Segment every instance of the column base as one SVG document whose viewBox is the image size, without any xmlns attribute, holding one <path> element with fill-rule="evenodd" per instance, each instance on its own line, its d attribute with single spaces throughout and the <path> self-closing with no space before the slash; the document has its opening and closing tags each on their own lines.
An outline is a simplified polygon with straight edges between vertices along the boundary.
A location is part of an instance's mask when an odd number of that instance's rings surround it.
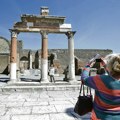
<svg viewBox="0 0 120 120">
<path fill-rule="evenodd" d="M 18 77 L 17 82 L 21 82 L 21 79 L 19 78 Z"/>
<path fill-rule="evenodd" d="M 49 83 L 49 80 L 47 79 L 42 79 L 44 78 L 40 79 L 40 83 Z"/>
<path fill-rule="evenodd" d="M 17 79 L 9 79 L 11 80 L 6 83 L 8 84 L 12 84 L 17 83 Z"/>
<path fill-rule="evenodd" d="M 68 78 L 68 80 L 67 81 L 71 83 L 76 83 L 78 81 L 74 78 Z"/>
<path fill-rule="evenodd" d="M 69 79 L 67 78 L 63 78 L 63 81 L 68 82 L 69 82 Z"/>
</svg>

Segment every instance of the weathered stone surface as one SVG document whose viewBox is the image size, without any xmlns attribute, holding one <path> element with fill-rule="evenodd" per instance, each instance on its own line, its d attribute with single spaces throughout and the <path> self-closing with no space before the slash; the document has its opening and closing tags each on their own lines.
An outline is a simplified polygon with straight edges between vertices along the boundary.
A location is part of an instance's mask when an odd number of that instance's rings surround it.
<svg viewBox="0 0 120 120">
<path fill-rule="evenodd" d="M 0 36 L 0 53 L 10 53 L 9 48 L 9 44 L 10 44 L 8 40 L 5 38 Z"/>
<path fill-rule="evenodd" d="M 71 105 L 73 104 L 69 101 L 58 101 L 60 102 L 56 101 L 52 101 L 48 103 L 51 105 Z"/>
<path fill-rule="evenodd" d="M 22 115 L 26 114 L 30 114 L 32 109 L 32 107 L 12 107 L 8 109 L 6 113 L 8 115 L 14 115 L 19 114 L 17 115 L 24 114 Z"/>
<path fill-rule="evenodd" d="M 7 108 L 4 107 L 6 106 L 0 106 L 0 116 L 5 114 L 7 109 Z"/>
<path fill-rule="evenodd" d="M 8 115 L 3 115 L 5 116 L 0 116 L 0 120 L 10 120 L 10 117 L 12 116 Z"/>
<path fill-rule="evenodd" d="M 60 113 L 56 114 L 50 114 L 50 120 L 75 120 L 75 118 L 68 113 Z"/>
<path fill-rule="evenodd" d="M 32 114 L 39 114 L 52 113 L 56 112 L 56 110 L 54 106 L 55 105 L 49 105 L 47 106 L 37 106 L 33 107 L 32 112 Z"/>
<path fill-rule="evenodd" d="M 3 101 L 5 102 L 1 103 L 7 107 L 22 107 L 24 102 L 25 101 L 11 101 L 13 102 L 9 101 Z"/>
<path fill-rule="evenodd" d="M 43 115 L 13 115 L 11 119 L 12 120 L 50 120 L 49 117 L 50 116 L 45 114 Z"/>
<path fill-rule="evenodd" d="M 0 120 L 90 120 L 90 113 L 84 116 L 79 116 L 74 113 L 74 106 L 77 100 L 78 94 L 79 94 L 79 90 L 71 90 L 67 91 L 35 91 L 29 92 L 31 91 L 25 92 L 0 92 L 0 114 Z M 20 98 L 20 102 L 19 100 Z M 25 101 L 22 101 L 23 100 Z"/>
<path fill-rule="evenodd" d="M 48 102 L 44 101 L 39 102 L 41 101 L 30 101 L 28 102 L 24 102 L 23 106 L 41 106 L 39 105 L 43 106 L 47 106 L 48 104 Z"/>
</svg>

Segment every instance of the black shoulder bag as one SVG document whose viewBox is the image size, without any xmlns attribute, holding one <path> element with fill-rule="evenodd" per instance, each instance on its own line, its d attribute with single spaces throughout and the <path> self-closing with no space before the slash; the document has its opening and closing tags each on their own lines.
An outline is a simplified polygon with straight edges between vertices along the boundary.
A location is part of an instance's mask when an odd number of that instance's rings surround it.
<svg viewBox="0 0 120 120">
<path fill-rule="evenodd" d="M 93 97 L 91 93 L 91 88 L 87 87 L 86 86 L 87 90 L 85 92 L 85 87 L 83 83 L 81 81 L 81 84 L 79 96 L 74 108 L 74 112 L 81 116 L 87 114 L 87 113 L 92 111 L 93 105 Z"/>
</svg>

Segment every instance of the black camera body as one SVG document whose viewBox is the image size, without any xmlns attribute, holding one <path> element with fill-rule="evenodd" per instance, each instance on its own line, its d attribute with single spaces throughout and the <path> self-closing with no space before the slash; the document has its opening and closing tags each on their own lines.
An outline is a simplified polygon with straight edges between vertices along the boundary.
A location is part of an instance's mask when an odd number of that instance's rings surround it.
<svg viewBox="0 0 120 120">
<path fill-rule="evenodd" d="M 102 62 L 102 61 L 101 57 L 100 59 L 97 59 L 94 61 L 98 62 Z"/>
<path fill-rule="evenodd" d="M 92 68 L 96 69 L 96 75 L 97 74 L 102 75 L 100 74 L 105 74 L 105 70 L 103 66 L 102 68 L 100 64 L 102 61 L 101 57 L 100 59 L 96 59 L 95 62 L 95 63 Z M 95 72 L 95 70 L 93 71 Z M 95 73 L 94 73 L 94 74 L 95 74 Z"/>
</svg>

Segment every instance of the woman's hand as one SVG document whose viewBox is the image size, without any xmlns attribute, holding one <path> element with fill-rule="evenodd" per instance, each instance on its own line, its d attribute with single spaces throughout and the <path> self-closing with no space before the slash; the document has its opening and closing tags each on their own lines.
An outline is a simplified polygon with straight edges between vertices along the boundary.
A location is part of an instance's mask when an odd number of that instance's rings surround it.
<svg viewBox="0 0 120 120">
<path fill-rule="evenodd" d="M 101 64 L 104 68 L 106 65 L 104 58 L 101 58 Z"/>
<path fill-rule="evenodd" d="M 93 66 L 95 63 L 95 61 L 92 61 L 88 63 L 89 67 L 93 67 Z"/>
</svg>

